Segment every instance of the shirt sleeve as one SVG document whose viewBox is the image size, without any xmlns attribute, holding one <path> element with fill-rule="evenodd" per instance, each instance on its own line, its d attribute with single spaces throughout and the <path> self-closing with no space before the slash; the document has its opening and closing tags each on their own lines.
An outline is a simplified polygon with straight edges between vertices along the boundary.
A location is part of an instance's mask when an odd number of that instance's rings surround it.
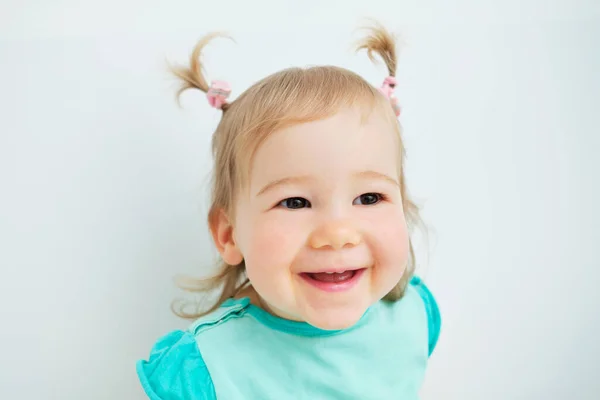
<svg viewBox="0 0 600 400">
<path fill-rule="evenodd" d="M 157 341 L 152 349 L 148 360 L 141 360 L 137 362 L 136 368 L 142 387 L 150 400 L 216 400 L 216 396 L 210 375 L 199 350 L 195 339 L 190 333 L 181 331 L 173 331 Z"/>
<path fill-rule="evenodd" d="M 433 295 L 421 279 L 417 277 L 412 277 L 411 283 L 415 288 L 424 302 L 428 323 L 428 343 L 429 355 L 431 355 L 435 348 L 440 334 L 441 324 L 441 315 L 436 301 Z"/>
</svg>

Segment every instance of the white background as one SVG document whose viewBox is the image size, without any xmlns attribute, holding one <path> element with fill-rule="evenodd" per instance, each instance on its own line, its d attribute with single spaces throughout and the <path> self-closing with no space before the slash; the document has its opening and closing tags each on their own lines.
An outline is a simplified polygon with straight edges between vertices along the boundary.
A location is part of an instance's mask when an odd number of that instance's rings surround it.
<svg viewBox="0 0 600 400">
<path fill-rule="evenodd" d="M 143 399 L 133 368 L 137 359 L 146 357 L 154 341 L 164 333 L 188 325 L 170 314 L 169 302 L 178 295 L 171 278 L 178 273 L 201 274 L 214 258 L 205 220 L 210 135 L 220 117 L 200 93 L 185 94 L 183 111 L 173 102 L 174 80 L 166 73 L 165 60 L 184 62 L 198 37 L 212 30 L 228 30 L 238 42 L 218 41 L 206 49 L 209 77 L 231 81 L 236 96 L 255 81 L 284 67 L 331 63 L 350 68 L 378 86 L 386 71 L 350 49 L 362 17 L 376 17 L 405 38 L 398 73 L 407 149 L 410 190 L 424 207 L 426 222 L 433 228 L 429 257 L 421 257 L 424 272 L 443 312 L 443 331 L 424 384 L 423 399 L 599 399 L 599 263 L 595 256 L 600 229 L 599 195 L 600 5 L 598 1 L 441 0 L 297 1 L 66 1 L 4 0 L 0 6 L 0 317 L 0 399 Z"/>
</svg>

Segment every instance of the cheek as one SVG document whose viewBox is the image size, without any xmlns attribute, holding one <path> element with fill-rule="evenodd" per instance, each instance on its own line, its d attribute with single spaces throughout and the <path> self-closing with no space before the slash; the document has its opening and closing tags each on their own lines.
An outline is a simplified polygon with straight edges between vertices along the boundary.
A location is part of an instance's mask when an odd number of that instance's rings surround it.
<svg viewBox="0 0 600 400">
<path fill-rule="evenodd" d="M 306 240 L 303 227 L 304 223 L 301 215 L 289 215 L 285 212 L 272 211 L 261 215 L 254 219 L 247 225 L 252 227 L 244 232 L 244 240 L 239 244 L 250 275 L 253 270 L 266 270 L 270 272 L 281 271 L 288 271 L 294 259 L 303 246 Z"/>
<path fill-rule="evenodd" d="M 409 247 L 409 237 L 404 214 L 401 209 L 392 214 L 386 213 L 373 222 L 376 228 L 375 235 L 375 246 L 381 265 L 396 270 L 404 270 L 408 261 Z"/>
</svg>

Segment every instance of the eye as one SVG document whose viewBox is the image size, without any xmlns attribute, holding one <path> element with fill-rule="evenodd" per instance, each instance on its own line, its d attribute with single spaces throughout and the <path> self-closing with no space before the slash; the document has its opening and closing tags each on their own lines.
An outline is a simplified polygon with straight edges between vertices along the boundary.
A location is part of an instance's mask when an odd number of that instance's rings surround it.
<svg viewBox="0 0 600 400">
<path fill-rule="evenodd" d="M 285 208 L 292 209 L 310 208 L 311 206 L 309 201 L 303 198 L 299 197 L 291 197 L 293 198 L 288 198 L 281 201 L 278 205 Z"/>
<path fill-rule="evenodd" d="M 382 194 L 378 193 L 365 193 L 356 198 L 353 202 L 354 205 L 371 205 L 379 203 L 384 197 Z"/>
</svg>

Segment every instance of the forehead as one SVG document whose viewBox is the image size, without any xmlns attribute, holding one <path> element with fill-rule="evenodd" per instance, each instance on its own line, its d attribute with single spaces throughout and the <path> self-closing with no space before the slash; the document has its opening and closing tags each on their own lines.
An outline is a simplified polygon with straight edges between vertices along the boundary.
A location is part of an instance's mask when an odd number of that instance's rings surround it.
<svg viewBox="0 0 600 400">
<path fill-rule="evenodd" d="M 263 185 L 271 181 L 285 177 L 301 175 L 309 175 L 322 179 L 341 179 L 349 174 L 366 170 L 372 170 L 393 176 L 397 173 L 399 140 L 398 133 L 389 120 L 375 111 L 366 116 L 353 108 L 347 108 L 325 119 L 294 125 L 280 130 L 271 134 L 256 151 L 250 174 L 250 192 L 255 192 Z"/>
</svg>

